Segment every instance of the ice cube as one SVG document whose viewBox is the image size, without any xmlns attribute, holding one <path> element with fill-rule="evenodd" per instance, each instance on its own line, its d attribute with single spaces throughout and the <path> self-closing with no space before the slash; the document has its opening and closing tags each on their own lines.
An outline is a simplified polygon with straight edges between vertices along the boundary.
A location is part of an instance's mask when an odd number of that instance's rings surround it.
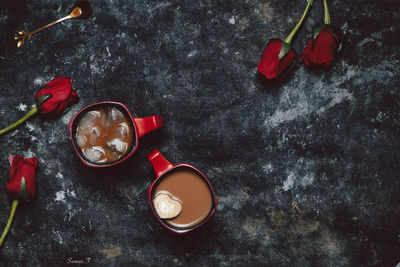
<svg viewBox="0 0 400 267">
<path fill-rule="evenodd" d="M 129 127 L 127 123 L 125 122 L 121 123 L 119 125 L 115 130 L 115 133 L 117 137 L 123 140 L 125 140 L 127 137 L 129 133 Z"/>
<path fill-rule="evenodd" d="M 112 107 L 107 107 L 109 108 L 105 108 L 104 112 L 101 117 L 101 122 L 104 126 L 109 127 L 111 126 L 111 123 L 116 123 L 121 121 L 125 118 L 124 117 L 123 113 L 116 108 Z"/>
<path fill-rule="evenodd" d="M 106 108 L 104 113 L 102 113 L 100 120 L 101 124 L 106 127 L 110 127 L 111 125 L 111 119 L 107 110 Z"/>
<path fill-rule="evenodd" d="M 81 148 L 87 143 L 87 139 L 86 135 L 85 135 L 82 133 L 77 133 L 76 136 L 76 140 L 79 147 Z"/>
<path fill-rule="evenodd" d="M 107 147 L 113 152 L 115 152 L 121 155 L 126 152 L 126 151 L 128 147 L 128 143 L 122 141 L 116 138 L 113 139 L 107 142 Z"/>
<path fill-rule="evenodd" d="M 124 116 L 122 112 L 115 108 L 111 108 L 111 112 L 110 110 L 111 116 L 111 120 L 114 122 L 119 122 L 123 120 L 124 118 Z"/>
<path fill-rule="evenodd" d="M 93 110 L 84 114 L 81 118 L 79 122 L 79 123 L 78 127 L 85 128 L 85 127 L 94 125 L 94 124 L 99 117 L 100 119 L 100 112 L 98 111 Z"/>
<path fill-rule="evenodd" d="M 91 161 L 98 163 L 104 162 L 107 159 L 103 159 L 103 158 L 105 154 L 105 150 L 100 146 L 95 146 L 87 148 L 83 151 L 83 152 L 86 158 L 87 158 Z"/>
<path fill-rule="evenodd" d="M 98 137 L 100 136 L 100 129 L 97 127 L 89 126 L 85 126 L 87 127 L 78 127 L 77 130 L 77 142 L 78 140 L 78 135 L 86 137 L 85 138 L 84 140 L 82 137 L 81 141 L 84 143 L 82 144 L 86 144 L 88 138 L 91 145 L 95 145 Z"/>
<path fill-rule="evenodd" d="M 100 135 L 100 129 L 97 127 L 91 127 L 90 130 L 89 136 L 90 140 L 90 144 L 92 145 L 96 145 L 97 140 L 97 137 L 101 136 Z"/>
</svg>

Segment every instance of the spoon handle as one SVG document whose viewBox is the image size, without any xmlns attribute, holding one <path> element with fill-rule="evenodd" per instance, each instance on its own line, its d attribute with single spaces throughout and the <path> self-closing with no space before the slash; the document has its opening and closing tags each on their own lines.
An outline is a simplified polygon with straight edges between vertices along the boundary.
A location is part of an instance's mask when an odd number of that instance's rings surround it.
<svg viewBox="0 0 400 267">
<path fill-rule="evenodd" d="M 54 25 L 68 19 L 73 18 L 71 17 L 73 16 L 70 15 L 66 16 L 62 18 L 50 23 L 35 30 L 29 33 L 31 36 L 36 33 L 41 31 Z"/>
<path fill-rule="evenodd" d="M 63 21 L 74 17 L 70 14 L 70 15 L 64 17 L 48 24 L 37 29 L 31 32 L 26 32 L 22 30 L 20 30 L 16 36 L 15 35 L 14 39 L 17 40 L 17 47 L 21 47 L 24 43 L 25 39 L 30 40 L 32 36 L 33 35 L 38 32 L 39 32 L 56 24 Z"/>
</svg>

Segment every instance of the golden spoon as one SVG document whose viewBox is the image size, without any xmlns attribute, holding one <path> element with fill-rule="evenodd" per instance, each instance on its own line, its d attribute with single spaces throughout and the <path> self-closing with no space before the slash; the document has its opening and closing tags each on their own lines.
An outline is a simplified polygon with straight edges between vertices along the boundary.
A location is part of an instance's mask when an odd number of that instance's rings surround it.
<svg viewBox="0 0 400 267">
<path fill-rule="evenodd" d="M 18 40 L 17 45 L 17 47 L 21 47 L 24 43 L 25 39 L 30 40 L 33 35 L 43 30 L 68 19 L 86 19 L 91 16 L 93 8 L 92 4 L 90 2 L 86 1 L 77 1 L 74 5 L 69 15 L 62 18 L 58 20 L 48 24 L 33 31 L 28 33 L 21 29 L 15 37 L 14 36 L 15 40 Z"/>
</svg>

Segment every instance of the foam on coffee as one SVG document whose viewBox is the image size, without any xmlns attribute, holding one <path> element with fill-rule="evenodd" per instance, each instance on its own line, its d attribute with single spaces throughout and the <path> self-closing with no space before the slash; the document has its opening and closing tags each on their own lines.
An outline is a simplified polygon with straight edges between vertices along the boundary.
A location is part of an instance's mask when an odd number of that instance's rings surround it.
<svg viewBox="0 0 400 267">
<path fill-rule="evenodd" d="M 213 206 L 213 196 L 209 186 L 203 177 L 202 177 L 194 171 L 187 169 L 182 169 L 175 171 L 161 179 L 154 190 L 153 199 L 153 204 L 155 204 L 155 200 L 160 194 L 167 195 L 173 200 L 179 202 L 181 205 L 181 210 L 177 216 L 173 218 L 162 220 L 168 225 L 177 229 L 186 229 L 191 228 L 202 222 L 209 214 Z M 156 211 L 160 218 L 163 218 L 157 209 L 157 205 L 154 205 Z M 168 204 L 174 204 L 170 200 Z"/>
<path fill-rule="evenodd" d="M 121 111 L 117 108 L 112 106 L 102 106 L 86 112 L 82 115 L 78 122 L 76 132 L 76 142 L 85 157 L 90 161 L 99 164 L 114 162 L 123 157 L 130 149 L 134 141 L 134 130 L 129 118 Z"/>
</svg>

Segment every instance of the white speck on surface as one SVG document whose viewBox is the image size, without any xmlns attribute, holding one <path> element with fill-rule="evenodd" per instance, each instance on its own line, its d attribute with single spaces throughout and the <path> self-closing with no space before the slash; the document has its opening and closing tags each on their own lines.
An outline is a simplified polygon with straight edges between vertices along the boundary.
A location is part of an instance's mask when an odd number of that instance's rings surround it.
<svg viewBox="0 0 400 267">
<path fill-rule="evenodd" d="M 62 164 L 60 160 L 53 157 L 49 158 L 44 158 L 44 159 L 46 163 L 46 167 L 44 171 L 46 175 L 50 175 L 53 176 L 61 170 L 63 169 Z M 71 183 L 70 180 L 66 179 L 61 180 L 60 178 L 59 181 L 63 189 L 68 187 L 67 186 L 65 183 Z M 45 154 L 44 152 L 40 152 L 40 149 L 39 152 L 41 154 Z M 46 144 L 45 142 L 43 146 L 44 148 L 42 149 L 45 149 L 45 144 Z M 42 157 L 39 158 L 42 159 Z"/>
<path fill-rule="evenodd" d="M 302 186 L 306 186 L 310 185 L 314 182 L 315 178 L 315 174 L 313 173 L 309 173 L 307 174 L 302 178 L 300 182 Z"/>
<path fill-rule="evenodd" d="M 341 27 L 341 31 L 344 33 L 342 34 L 346 34 L 348 27 L 348 23 L 346 22 L 345 21 Z"/>
<path fill-rule="evenodd" d="M 155 5 L 154 7 L 150 8 L 149 8 L 148 12 L 151 13 L 156 10 L 158 9 L 162 9 L 171 5 L 172 5 L 172 3 L 168 1 L 164 1 L 166 2 L 162 2 Z"/>
<path fill-rule="evenodd" d="M 35 127 L 29 122 L 26 123 L 26 127 L 27 127 L 29 132 L 31 132 L 35 130 Z"/>
<path fill-rule="evenodd" d="M 305 187 L 309 186 L 313 184 L 316 178 L 315 173 L 315 164 L 313 161 L 306 158 L 300 158 L 295 164 L 285 171 L 287 175 L 286 180 L 283 182 L 282 187 L 277 187 L 283 191 L 287 191 L 292 189 L 296 189 L 301 187 Z"/>
<path fill-rule="evenodd" d="M 62 237 L 60 231 L 56 230 L 58 231 L 54 231 L 53 229 L 53 233 L 55 236 L 55 238 L 59 244 L 62 244 L 64 242 Z"/>
<path fill-rule="evenodd" d="M 101 73 L 101 69 L 100 68 L 95 65 L 97 64 L 90 64 L 90 67 L 92 74 L 99 74 Z"/>
<path fill-rule="evenodd" d="M 163 95 L 163 98 L 172 99 L 173 99 L 173 95 Z"/>
<path fill-rule="evenodd" d="M 65 192 L 63 191 L 58 191 L 60 192 L 56 192 L 56 197 L 54 201 L 60 201 L 65 202 Z"/>
<path fill-rule="evenodd" d="M 317 112 L 319 114 L 320 114 L 331 108 L 336 105 L 346 100 L 350 100 L 349 101 L 353 100 L 353 96 L 352 94 L 348 92 L 348 90 L 341 88 L 336 88 L 335 90 L 331 90 L 330 94 L 331 94 L 332 99 L 327 105 L 320 108 Z"/>
<path fill-rule="evenodd" d="M 36 79 L 35 77 L 34 84 L 37 85 L 44 85 L 46 82 L 44 78 L 42 77 L 37 77 Z"/>
<path fill-rule="evenodd" d="M 57 178 L 62 179 L 64 178 L 63 174 L 60 172 L 59 171 L 56 175 Z"/>
<path fill-rule="evenodd" d="M 295 180 L 295 177 L 293 172 L 291 172 L 287 177 L 287 178 L 284 182 L 282 188 L 285 191 L 287 191 L 291 189 L 292 188 L 293 188 Z"/>
<path fill-rule="evenodd" d="M 21 111 L 26 111 L 27 107 L 27 105 L 22 103 L 20 103 L 17 107 L 18 110 Z"/>
<path fill-rule="evenodd" d="M 267 174 L 271 173 L 273 170 L 273 165 L 270 163 L 266 164 L 261 168 L 263 168 L 263 172 Z"/>
<path fill-rule="evenodd" d="M 111 54 L 107 45 L 106 49 L 109 57 L 111 57 Z"/>
<path fill-rule="evenodd" d="M 303 114 L 308 113 L 309 111 L 307 103 L 299 103 L 299 105 L 298 106 L 291 109 L 285 110 L 277 110 L 270 119 L 265 121 L 264 124 L 266 126 L 270 126 L 274 127 L 282 123 L 294 120 Z"/>
<path fill-rule="evenodd" d="M 67 195 L 71 197 L 76 198 L 76 195 L 74 191 L 69 191 L 68 189 L 67 194 Z"/>
<path fill-rule="evenodd" d="M 58 143 L 64 142 L 64 141 L 68 139 L 69 135 L 67 130 L 60 128 L 52 128 L 51 131 L 50 136 L 49 136 L 47 141 L 49 144 Z"/>
<path fill-rule="evenodd" d="M 236 21 L 235 22 L 235 17 L 233 16 L 229 19 L 229 23 L 233 25 L 234 25 Z"/>
<path fill-rule="evenodd" d="M 28 151 L 24 152 L 23 153 L 23 157 L 26 158 L 31 158 L 35 156 L 35 155 L 29 147 Z"/>
<path fill-rule="evenodd" d="M 360 47 L 361 47 L 367 43 L 376 41 L 372 38 L 368 37 L 363 40 L 357 43 L 357 46 Z"/>
<path fill-rule="evenodd" d="M 198 53 L 195 49 L 195 51 L 191 51 L 188 55 L 189 59 L 190 58 L 196 55 Z"/>
</svg>

